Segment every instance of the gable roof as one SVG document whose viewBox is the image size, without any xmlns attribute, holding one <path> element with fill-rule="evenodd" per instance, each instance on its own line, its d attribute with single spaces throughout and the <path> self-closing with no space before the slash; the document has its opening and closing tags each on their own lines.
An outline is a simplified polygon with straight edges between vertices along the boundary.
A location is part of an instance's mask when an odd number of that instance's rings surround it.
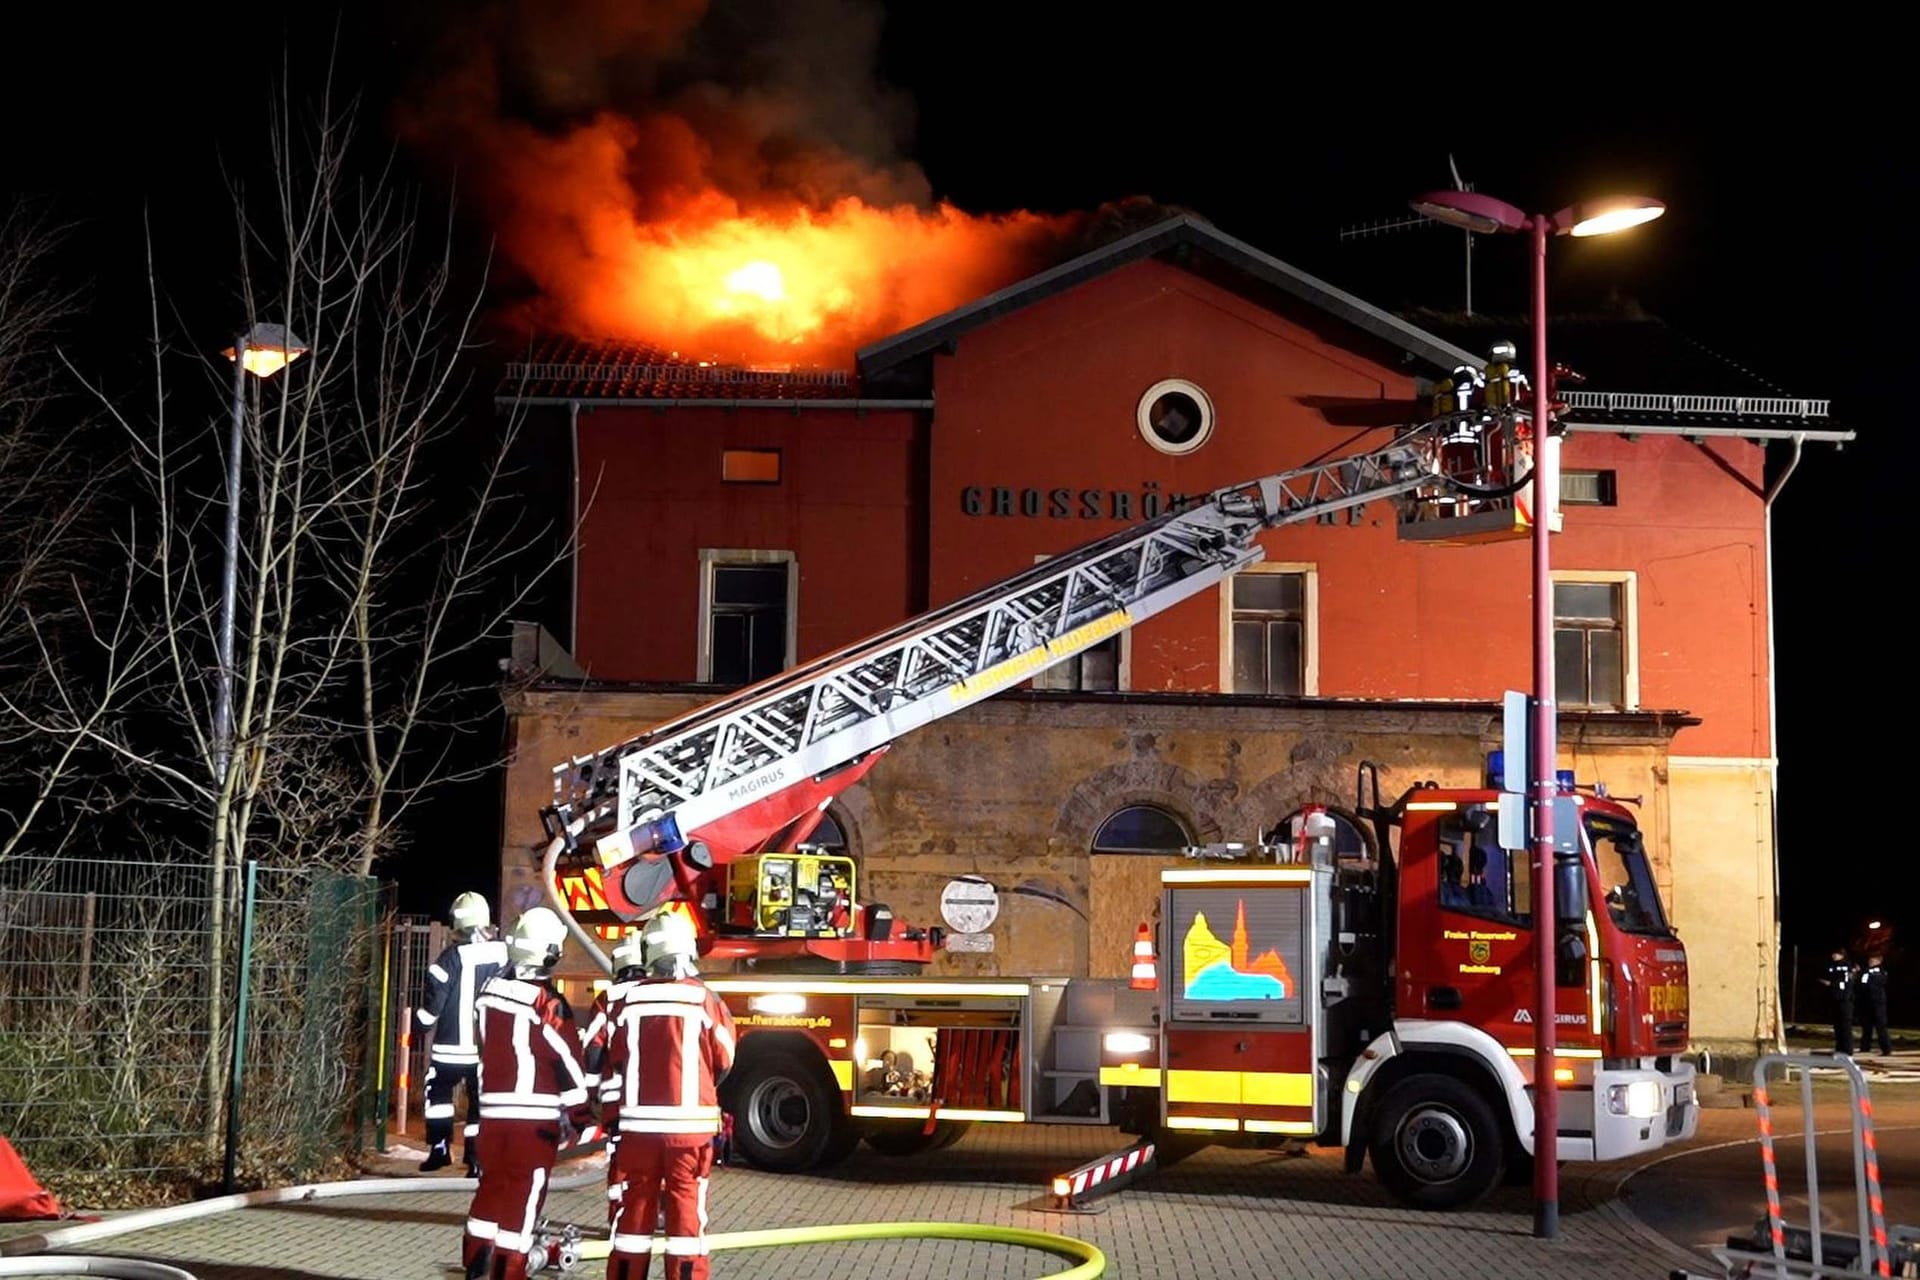
<svg viewBox="0 0 1920 1280">
<path fill-rule="evenodd" d="M 879 374 L 940 348 L 982 325 L 1137 261 L 1162 257 L 1190 270 L 1207 266 L 1217 269 L 1200 274 L 1223 276 L 1221 283 L 1240 292 L 1274 290 L 1322 310 L 1439 370 L 1483 362 L 1467 351 L 1409 321 L 1389 313 L 1222 232 L 1204 220 L 1183 213 L 1118 240 L 862 348 L 856 358 L 863 379 Z"/>
</svg>

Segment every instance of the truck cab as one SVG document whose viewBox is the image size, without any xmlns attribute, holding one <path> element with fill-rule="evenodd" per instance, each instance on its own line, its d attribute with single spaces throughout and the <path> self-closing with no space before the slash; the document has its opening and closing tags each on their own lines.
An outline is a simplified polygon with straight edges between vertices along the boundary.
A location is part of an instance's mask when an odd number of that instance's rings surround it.
<svg viewBox="0 0 1920 1280">
<path fill-rule="evenodd" d="M 1372 812 L 1381 841 L 1395 845 L 1391 916 L 1381 926 L 1392 930 L 1391 1032 L 1360 1048 L 1347 1071 L 1343 1124 L 1351 1166 L 1370 1154 L 1378 1172 L 1411 1199 L 1439 1201 L 1484 1190 L 1487 1117 L 1438 1098 L 1423 1102 L 1398 1083 L 1435 1071 L 1466 1082 L 1492 1106 L 1506 1165 L 1520 1166 L 1532 1157 L 1537 952 L 1531 851 L 1503 849 L 1499 831 L 1500 792 L 1422 785 Z M 1630 809 L 1598 788 L 1580 790 L 1563 774 L 1560 793 L 1578 819 L 1557 860 L 1555 942 L 1556 1087 L 1560 1092 L 1559 1159 L 1610 1161 L 1692 1136 L 1698 1120 L 1693 1067 L 1680 1059 L 1688 1044 L 1686 951 L 1667 919 L 1641 832 Z"/>
</svg>

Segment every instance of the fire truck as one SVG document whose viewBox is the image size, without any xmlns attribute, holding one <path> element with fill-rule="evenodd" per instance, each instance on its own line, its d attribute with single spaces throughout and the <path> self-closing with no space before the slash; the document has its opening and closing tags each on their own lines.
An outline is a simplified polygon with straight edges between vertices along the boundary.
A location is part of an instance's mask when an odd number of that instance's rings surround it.
<svg viewBox="0 0 1920 1280">
<path fill-rule="evenodd" d="M 1532 919 L 1528 858 L 1501 847 L 1500 791 L 1419 785 L 1386 802 L 1374 766 L 1361 766 L 1352 825 L 1309 806 L 1268 843 L 1195 851 L 1194 865 L 1165 870 L 1154 941 L 1167 973 L 1153 988 L 1071 976 L 973 980 L 929 974 L 943 931 L 912 926 L 860 893 L 859 867 L 807 842 L 833 798 L 868 774 L 902 735 L 1009 688 L 1261 560 L 1260 532 L 1384 499 L 1427 536 L 1467 543 L 1527 528 L 1514 496 L 1530 481 L 1523 405 L 1443 410 L 1375 450 L 1222 489 L 556 769 L 542 872 L 551 902 L 602 969 L 610 964 L 599 941 L 663 909 L 688 912 L 700 932 L 709 985 L 729 1002 L 742 1038 L 724 1093 L 738 1152 L 763 1169 L 794 1172 L 835 1162 L 860 1142 L 901 1156 L 946 1146 L 972 1123 L 1085 1123 L 1196 1142 L 1313 1142 L 1342 1147 L 1353 1172 L 1370 1157 L 1378 1176 L 1405 1202 L 1439 1208 L 1469 1203 L 1532 1160 L 1532 1092 L 1539 1082 L 1560 1090 L 1558 1159 L 1613 1160 L 1692 1135 L 1698 1117 L 1688 1047 L 1686 952 L 1667 923 L 1632 809 L 1596 786 L 1562 782 L 1578 828 L 1556 872 L 1557 921 Z M 1534 928 L 1555 930 L 1558 1054 L 1552 1082 L 1532 1078 Z"/>
</svg>

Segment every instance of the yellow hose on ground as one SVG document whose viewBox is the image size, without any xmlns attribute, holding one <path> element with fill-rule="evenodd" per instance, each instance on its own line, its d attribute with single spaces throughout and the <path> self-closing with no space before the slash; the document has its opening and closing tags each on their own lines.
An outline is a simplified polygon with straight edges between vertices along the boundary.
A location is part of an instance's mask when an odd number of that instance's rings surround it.
<svg viewBox="0 0 1920 1280">
<path fill-rule="evenodd" d="M 1105 1274 L 1107 1258 L 1098 1247 L 1077 1239 L 1043 1231 L 972 1223 L 903 1221 L 830 1225 L 721 1233 L 706 1237 L 711 1252 L 764 1247 L 912 1238 L 949 1239 L 1002 1244 L 1048 1252 L 1075 1261 L 1077 1265 L 1063 1271 L 1046 1273 L 1034 1280 L 1092 1280 Z M 580 1248 L 581 1259 L 605 1259 L 611 1251 L 609 1240 L 586 1241 Z M 653 1253 L 664 1254 L 664 1240 L 655 1238 Z"/>
</svg>

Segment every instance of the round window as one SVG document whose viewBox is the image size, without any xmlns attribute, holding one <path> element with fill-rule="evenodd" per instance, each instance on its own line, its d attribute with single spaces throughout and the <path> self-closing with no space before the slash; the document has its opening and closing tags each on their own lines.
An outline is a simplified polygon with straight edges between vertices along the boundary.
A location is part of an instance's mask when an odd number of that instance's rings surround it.
<svg viewBox="0 0 1920 1280">
<path fill-rule="evenodd" d="M 1154 448 L 1167 454 L 1186 454 L 1200 447 L 1210 436 L 1214 423 L 1213 406 L 1207 394 L 1197 385 L 1183 379 L 1165 379 L 1151 386 L 1140 399 L 1137 411 L 1137 422 L 1143 438 Z"/>
</svg>

